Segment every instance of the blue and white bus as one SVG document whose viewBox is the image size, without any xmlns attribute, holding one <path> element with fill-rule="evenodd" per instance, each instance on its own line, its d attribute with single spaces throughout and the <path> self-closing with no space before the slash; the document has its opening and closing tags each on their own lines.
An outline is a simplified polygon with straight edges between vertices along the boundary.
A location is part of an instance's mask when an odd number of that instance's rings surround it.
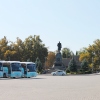
<svg viewBox="0 0 100 100">
<path fill-rule="evenodd" d="M 0 61 L 0 78 L 4 77 L 3 76 L 3 70 L 2 61 Z"/>
<path fill-rule="evenodd" d="M 19 61 L 2 61 L 3 66 L 2 64 L 3 68 L 3 77 L 17 78 L 21 78 L 22 74 L 21 69 L 20 71 L 21 66 Z"/>
<path fill-rule="evenodd" d="M 36 64 L 32 62 L 20 62 L 22 69 L 22 77 L 31 78 L 32 77 L 36 77 L 37 75 L 36 68 Z"/>
</svg>

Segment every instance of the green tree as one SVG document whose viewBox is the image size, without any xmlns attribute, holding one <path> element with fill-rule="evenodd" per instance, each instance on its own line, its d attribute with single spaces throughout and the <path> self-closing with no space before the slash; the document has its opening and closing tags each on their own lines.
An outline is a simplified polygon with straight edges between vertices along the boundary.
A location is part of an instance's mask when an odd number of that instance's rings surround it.
<svg viewBox="0 0 100 100">
<path fill-rule="evenodd" d="M 11 53 L 10 59 L 13 60 L 23 61 L 23 59 L 24 53 L 23 55 L 24 51 L 24 44 L 22 40 L 18 37 L 16 38 L 16 42 L 11 42 L 9 46 L 9 49 Z"/>
<path fill-rule="evenodd" d="M 80 61 L 83 61 L 81 60 L 86 59 L 89 65 L 89 67 L 96 71 L 97 70 L 99 69 L 100 63 L 100 40 L 98 39 L 96 40 L 95 40 L 93 44 L 88 46 L 89 47 L 85 48 L 85 52 L 81 52 L 80 55 Z"/>
<path fill-rule="evenodd" d="M 72 51 L 68 48 L 63 48 L 62 51 L 62 57 L 65 58 L 71 58 L 72 56 Z"/>
<path fill-rule="evenodd" d="M 63 58 L 67 58 L 67 56 L 65 52 L 63 52 L 62 56 Z"/>
<path fill-rule="evenodd" d="M 42 64 L 39 58 L 37 56 L 35 63 L 36 63 L 36 67 L 38 72 L 41 73 L 43 69 Z"/>
<path fill-rule="evenodd" d="M 78 50 L 77 52 L 76 50 L 76 56 L 80 55 L 79 54 Z"/>
<path fill-rule="evenodd" d="M 77 71 L 77 67 L 76 62 L 73 56 L 68 65 L 68 70 L 71 72 L 76 72 Z"/>
<path fill-rule="evenodd" d="M 81 70 L 84 71 L 84 72 L 89 70 L 89 66 L 87 61 L 85 60 L 87 59 L 84 59 L 81 64 Z"/>
<path fill-rule="evenodd" d="M 7 59 L 5 55 L 6 51 L 6 50 L 10 49 L 8 47 L 8 43 L 9 43 L 6 37 L 4 36 L 5 37 L 0 40 L 0 59 L 3 60 Z"/>
<path fill-rule="evenodd" d="M 32 60 L 30 61 L 35 61 L 35 60 L 38 56 L 41 61 L 41 63 L 44 63 L 45 61 L 45 57 L 47 57 L 48 53 L 48 51 L 44 44 L 43 45 L 41 38 L 40 40 L 40 36 L 38 36 L 34 35 L 34 37 L 32 36 L 28 36 L 30 37 L 26 38 L 24 43 L 25 45 L 25 53 L 27 54 L 26 57 L 26 58 Z"/>
</svg>

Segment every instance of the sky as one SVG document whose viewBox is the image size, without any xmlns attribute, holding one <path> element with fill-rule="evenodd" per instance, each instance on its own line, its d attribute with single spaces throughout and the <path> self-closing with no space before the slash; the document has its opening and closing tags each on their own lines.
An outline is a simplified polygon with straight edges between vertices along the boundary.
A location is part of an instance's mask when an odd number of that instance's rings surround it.
<svg viewBox="0 0 100 100">
<path fill-rule="evenodd" d="M 9 41 L 11 41 L 15 42 L 17 37 L 18 37 L 24 41 L 28 36 L 32 35 L 32 36 L 36 35 L 40 35 L 40 37 L 43 42 L 49 49 L 49 51 L 56 51 L 57 49 L 57 43 L 60 41 L 62 44 L 62 48 L 68 47 L 66 48 L 68 48 L 75 53 L 77 51 L 78 51 L 84 47 L 88 47 L 90 45 L 88 44 L 93 44 L 93 41 L 97 40 L 95 39 L 100 39 L 100 0 L 0 0 L 0 39 L 6 36 Z"/>
</svg>

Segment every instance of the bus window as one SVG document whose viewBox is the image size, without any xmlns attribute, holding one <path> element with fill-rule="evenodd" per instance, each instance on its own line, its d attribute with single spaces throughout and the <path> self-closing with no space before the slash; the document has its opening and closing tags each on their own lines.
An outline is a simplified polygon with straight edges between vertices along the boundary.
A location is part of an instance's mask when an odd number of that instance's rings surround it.
<svg viewBox="0 0 100 100">
<path fill-rule="evenodd" d="M 27 69 L 29 69 L 29 72 L 35 72 L 36 71 L 36 67 L 35 64 L 27 64 Z"/>
<path fill-rule="evenodd" d="M 11 63 L 12 72 L 13 71 L 20 71 L 20 67 L 21 67 L 20 63 Z"/>
</svg>

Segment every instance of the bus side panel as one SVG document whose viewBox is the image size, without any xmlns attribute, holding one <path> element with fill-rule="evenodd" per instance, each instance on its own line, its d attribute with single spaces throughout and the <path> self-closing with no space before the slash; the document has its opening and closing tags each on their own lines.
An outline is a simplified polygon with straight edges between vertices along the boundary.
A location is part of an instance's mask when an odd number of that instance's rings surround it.
<svg viewBox="0 0 100 100">
<path fill-rule="evenodd" d="M 21 78 L 22 76 L 22 72 L 20 71 L 12 71 L 11 74 L 11 78 Z"/>
<path fill-rule="evenodd" d="M 36 77 L 37 76 L 37 72 L 27 72 L 27 77 Z"/>
<path fill-rule="evenodd" d="M 3 74 L 6 74 L 7 77 L 9 77 L 8 71 L 8 67 L 3 67 Z"/>
<path fill-rule="evenodd" d="M 3 71 L 0 71 L 0 78 L 4 77 L 3 76 Z"/>
</svg>

